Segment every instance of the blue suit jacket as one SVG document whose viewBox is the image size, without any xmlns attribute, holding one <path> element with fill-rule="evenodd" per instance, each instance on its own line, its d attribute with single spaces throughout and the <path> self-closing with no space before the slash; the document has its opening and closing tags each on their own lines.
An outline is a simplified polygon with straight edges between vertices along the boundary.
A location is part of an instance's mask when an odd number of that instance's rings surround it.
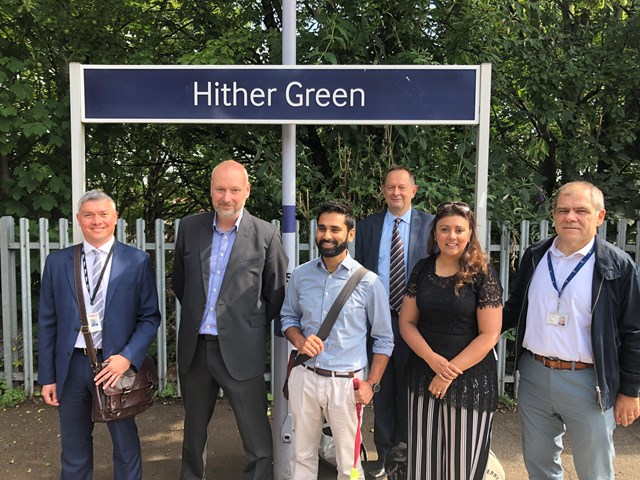
<svg viewBox="0 0 640 480">
<path fill-rule="evenodd" d="M 383 223 L 386 212 L 371 215 L 356 223 L 355 251 L 355 259 L 368 269 L 378 273 L 378 261 Z M 412 207 L 411 215 L 410 236 L 408 258 L 406 273 L 407 280 L 417 262 L 421 259 L 428 256 L 427 243 L 432 226 L 434 216 Z"/>
<path fill-rule="evenodd" d="M 158 299 L 154 271 L 148 254 L 116 241 L 114 250 L 105 306 L 102 349 L 104 358 L 118 353 L 130 360 L 135 368 L 140 367 L 159 326 L 161 318 L 158 307 Z M 47 257 L 41 283 L 39 315 L 38 320 L 38 382 L 42 385 L 57 383 L 57 399 L 63 399 L 62 395 L 71 357 L 80 327 L 80 319 L 74 280 L 74 246 L 52 253 Z"/>
</svg>

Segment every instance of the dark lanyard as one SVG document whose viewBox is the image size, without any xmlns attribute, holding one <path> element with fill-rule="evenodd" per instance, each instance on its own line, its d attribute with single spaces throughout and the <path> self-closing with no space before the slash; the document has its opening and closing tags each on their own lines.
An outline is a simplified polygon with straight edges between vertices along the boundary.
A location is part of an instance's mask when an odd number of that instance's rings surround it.
<svg viewBox="0 0 640 480">
<path fill-rule="evenodd" d="M 594 244 L 587 254 L 583 257 L 566 279 L 561 289 L 558 288 L 552 263 L 551 258 L 551 253 L 547 251 L 547 260 L 550 277 L 553 285 L 555 289 L 558 293 L 558 311 L 559 309 L 560 299 L 561 295 L 565 288 L 595 252 L 595 242 Z"/>
<path fill-rule="evenodd" d="M 100 286 L 108 264 L 114 250 L 115 243 L 114 241 L 102 268 L 100 275 L 96 283 L 93 294 L 92 296 L 91 293 L 86 260 L 86 255 L 83 246 L 81 251 L 82 257 L 82 262 L 84 274 L 85 282 L 90 298 L 90 305 L 93 306 L 94 301 Z"/>
</svg>

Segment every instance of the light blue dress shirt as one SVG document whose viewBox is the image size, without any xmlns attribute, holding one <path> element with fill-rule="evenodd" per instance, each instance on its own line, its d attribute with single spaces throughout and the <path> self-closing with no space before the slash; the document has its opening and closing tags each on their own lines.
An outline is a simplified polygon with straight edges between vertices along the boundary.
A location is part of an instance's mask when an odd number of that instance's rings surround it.
<svg viewBox="0 0 640 480">
<path fill-rule="evenodd" d="M 324 344 L 324 350 L 317 356 L 308 360 L 305 364 L 338 372 L 353 371 L 364 368 L 367 363 L 367 352 L 366 348 L 367 328 L 370 323 L 373 342 L 373 352 L 390 356 L 393 351 L 393 335 L 388 300 L 381 282 L 373 272 L 368 272 L 361 281 L 345 304 Z M 292 326 L 299 327 L 305 337 L 317 333 L 324 319 L 335 299 L 349 278 L 361 265 L 348 254 L 334 273 L 328 273 L 320 257 L 298 267 L 292 272 L 281 314 L 282 333 Z"/>
<path fill-rule="evenodd" d="M 410 208 L 403 216 L 397 217 L 387 211 L 384 217 L 381 235 L 378 262 L 378 275 L 388 295 L 389 295 L 389 280 L 390 252 L 392 235 L 394 222 L 396 218 L 401 218 L 402 220 L 399 224 L 398 228 L 403 242 L 405 266 L 408 265 L 408 254 L 410 247 L 410 223 L 412 209 Z M 405 281 L 409 280 L 406 266 L 405 269 Z"/>
<path fill-rule="evenodd" d="M 242 210 L 239 216 L 235 223 L 234 227 L 223 233 L 218 227 L 216 221 L 216 216 L 214 216 L 213 224 L 212 243 L 207 297 L 207 301 L 199 331 L 200 334 L 218 335 L 216 308 L 221 286 L 228 263 L 231 251 L 237 235 L 238 227 L 242 218 Z"/>
</svg>

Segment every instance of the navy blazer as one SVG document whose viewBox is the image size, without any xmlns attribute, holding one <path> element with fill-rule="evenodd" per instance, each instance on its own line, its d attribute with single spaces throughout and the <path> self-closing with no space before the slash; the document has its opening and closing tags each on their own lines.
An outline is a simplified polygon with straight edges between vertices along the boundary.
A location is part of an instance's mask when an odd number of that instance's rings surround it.
<svg viewBox="0 0 640 480">
<path fill-rule="evenodd" d="M 371 215 L 356 223 L 355 251 L 355 259 L 368 269 L 378 273 L 378 261 L 383 223 L 386 212 Z M 434 216 L 412 207 L 411 213 L 410 234 L 408 258 L 408 263 L 405 276 L 407 281 L 413 269 L 419 260 L 430 255 L 427 251 L 427 242 L 432 226 Z"/>
<path fill-rule="evenodd" d="M 125 356 L 136 369 L 141 366 L 161 321 L 155 277 L 149 254 L 116 241 L 114 249 L 105 305 L 102 347 L 104 358 L 117 354 Z M 42 385 L 57 383 L 57 397 L 61 399 L 71 357 L 80 328 L 80 318 L 74 279 L 74 246 L 50 254 L 46 260 L 41 283 L 38 323 L 38 382 Z"/>
</svg>

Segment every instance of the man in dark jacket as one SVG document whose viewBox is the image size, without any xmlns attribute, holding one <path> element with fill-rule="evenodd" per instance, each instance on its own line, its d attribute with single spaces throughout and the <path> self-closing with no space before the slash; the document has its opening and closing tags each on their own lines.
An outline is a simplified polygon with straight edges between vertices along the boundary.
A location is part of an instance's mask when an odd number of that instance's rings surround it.
<svg viewBox="0 0 640 480">
<path fill-rule="evenodd" d="M 374 398 L 374 441 L 379 459 L 369 470 L 369 478 L 377 479 L 386 477 L 385 461 L 394 446 L 407 443 L 408 412 L 407 389 L 404 378 L 410 350 L 399 333 L 398 316 L 404 293 L 404 286 L 417 262 L 427 256 L 427 242 L 434 216 L 411 206 L 418 189 L 413 173 L 407 167 L 392 165 L 387 172 L 381 190 L 387 205 L 386 211 L 371 215 L 356 224 L 357 234 L 355 240 L 355 260 L 378 275 L 389 296 L 390 310 L 394 335 L 394 350 Z M 396 231 L 401 240 L 399 249 L 403 260 L 394 263 L 394 236 Z M 394 288 L 394 273 L 397 280 Z M 371 353 L 371 340 L 368 347 Z"/>
<path fill-rule="evenodd" d="M 640 414 L 640 278 L 637 267 L 626 253 L 597 236 L 597 227 L 603 223 L 605 212 L 602 192 L 589 182 L 570 182 L 560 188 L 554 200 L 553 215 L 556 237 L 536 243 L 527 249 L 521 261 L 513 291 L 503 310 L 505 329 L 516 326 L 516 364 L 520 373 L 519 408 L 525 464 L 531 479 L 562 479 L 562 438 L 566 430 L 570 433 L 575 467 L 580 479 L 614 479 L 613 461 L 614 453 L 612 433 L 616 425 L 629 426 Z"/>
</svg>

